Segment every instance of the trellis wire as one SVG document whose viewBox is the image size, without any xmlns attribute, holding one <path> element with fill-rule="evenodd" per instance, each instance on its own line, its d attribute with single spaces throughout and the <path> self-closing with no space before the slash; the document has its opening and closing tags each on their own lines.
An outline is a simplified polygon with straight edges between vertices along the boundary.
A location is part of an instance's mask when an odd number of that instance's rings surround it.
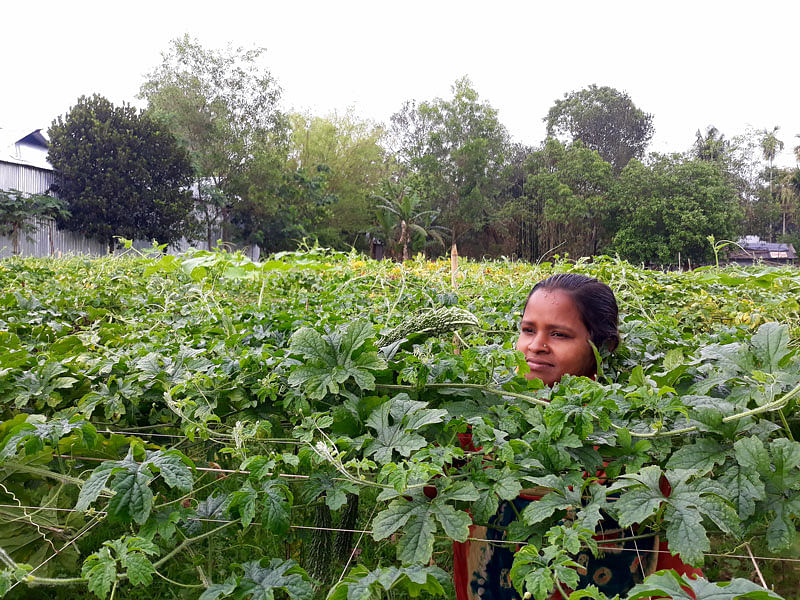
<svg viewBox="0 0 800 600">
<path fill-rule="evenodd" d="M 105 430 L 97 430 L 98 433 L 102 433 L 132 437 L 144 436 L 151 437 L 162 437 L 176 439 L 191 439 L 187 435 L 152 433 L 137 431 L 116 431 L 107 429 Z M 299 440 L 277 439 L 274 438 L 262 439 L 253 438 L 242 440 L 246 442 L 257 442 L 292 445 L 302 445 L 305 443 Z M 210 439 L 205 441 L 220 443 L 220 441 Z M 204 441 L 201 439 L 198 441 Z"/>
<path fill-rule="evenodd" d="M 779 557 L 768 557 L 748 555 L 709 553 L 704 553 L 704 556 L 730 558 L 791 562 L 800 563 L 800 559 Z M 288 526 L 293 529 L 314 530 L 336 532 L 343 532 L 365 534 L 373 534 L 372 530 L 317 527 L 294 525 Z M 604 542 L 610 543 L 614 540 L 598 540 L 598 549 L 611 549 L 623 551 L 673 554 L 668 550 L 621 548 L 611 545 L 604 545 Z M 75 509 L 33 506 L 24 506 L 0 504 L 0 508 L 10 508 L 22 510 L 44 510 L 83 513 Z M 468 536 L 467 541 L 483 542 L 495 544 L 512 545 L 517 545 L 521 546 L 528 545 L 528 542 L 521 541 L 495 540 Z M 225 524 L 230 524 L 238 522 L 238 520 L 217 519 L 198 517 L 187 517 L 187 521 L 207 522 Z M 107 511 L 94 511 L 94 515 L 106 515 Z M 440 539 L 453 539 L 445 536 L 434 536 Z"/>
<path fill-rule="evenodd" d="M 51 555 L 41 563 L 32 569 L 28 574 L 31 575 L 50 561 L 50 560 L 58 555 L 68 546 L 75 543 L 81 537 L 87 533 L 96 525 L 101 521 L 96 517 L 93 522 L 86 526 L 85 526 L 83 530 L 78 532 L 75 536 L 66 542 L 59 550 L 55 550 L 53 554 Z M 8 590 L 9 592 L 22 581 L 18 580 L 10 586 Z M 73 512 L 79 512 L 78 510 Z"/>
</svg>

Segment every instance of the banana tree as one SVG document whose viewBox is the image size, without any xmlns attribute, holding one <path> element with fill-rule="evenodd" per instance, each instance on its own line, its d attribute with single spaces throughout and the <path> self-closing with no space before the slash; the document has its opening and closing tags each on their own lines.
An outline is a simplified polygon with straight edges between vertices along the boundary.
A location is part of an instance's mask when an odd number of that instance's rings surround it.
<svg viewBox="0 0 800 600">
<path fill-rule="evenodd" d="M 378 219 L 383 229 L 388 229 L 390 218 L 393 223 L 392 229 L 399 230 L 399 236 L 397 242 L 402 251 L 402 261 L 409 259 L 409 246 L 414 232 L 425 238 L 432 238 L 444 247 L 445 245 L 442 235 L 448 232 L 447 228 L 434 224 L 440 211 L 432 210 L 421 210 L 422 200 L 419 195 L 408 187 L 395 189 L 393 194 L 385 196 L 375 196 Z"/>
</svg>

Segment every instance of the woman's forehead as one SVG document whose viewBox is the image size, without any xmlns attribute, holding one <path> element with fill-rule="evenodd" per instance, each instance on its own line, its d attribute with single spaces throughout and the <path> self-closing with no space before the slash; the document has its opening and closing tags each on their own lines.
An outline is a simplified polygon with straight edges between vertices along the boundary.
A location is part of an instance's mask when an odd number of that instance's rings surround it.
<svg viewBox="0 0 800 600">
<path fill-rule="evenodd" d="M 577 306 L 571 296 L 565 291 L 558 289 L 552 290 L 540 289 L 533 293 L 529 299 L 522 317 L 523 322 L 534 321 L 544 321 L 550 324 L 575 327 L 576 323 L 583 327 L 583 321 Z"/>
</svg>

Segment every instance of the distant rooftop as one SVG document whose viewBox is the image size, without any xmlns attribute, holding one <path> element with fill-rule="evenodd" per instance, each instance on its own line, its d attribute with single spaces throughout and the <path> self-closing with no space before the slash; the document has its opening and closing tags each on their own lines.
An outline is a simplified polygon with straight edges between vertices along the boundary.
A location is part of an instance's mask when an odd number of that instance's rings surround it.
<svg viewBox="0 0 800 600">
<path fill-rule="evenodd" d="M 787 243 L 769 242 L 763 241 L 757 236 L 745 236 L 737 241 L 741 248 L 732 247 L 729 259 L 736 260 L 751 259 L 774 260 L 792 260 L 798 257 L 792 244 Z"/>
<path fill-rule="evenodd" d="M 0 128 L 0 162 L 4 162 L 23 165 L 52 171 L 52 167 L 47 160 L 47 156 L 49 140 L 42 129 L 28 130 L 15 130 Z"/>
</svg>

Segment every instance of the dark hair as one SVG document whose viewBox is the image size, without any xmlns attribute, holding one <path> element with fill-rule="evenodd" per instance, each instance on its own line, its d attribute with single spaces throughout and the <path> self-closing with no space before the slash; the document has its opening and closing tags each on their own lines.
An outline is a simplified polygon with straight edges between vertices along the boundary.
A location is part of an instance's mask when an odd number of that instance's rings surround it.
<svg viewBox="0 0 800 600">
<path fill-rule="evenodd" d="M 620 339 L 618 328 L 618 306 L 614 294 L 608 285 L 594 278 L 579 274 L 571 273 L 560 273 L 551 276 L 537 283 L 533 288 L 526 299 L 525 306 L 532 295 L 538 290 L 561 290 L 568 294 L 574 302 L 589 333 L 592 343 L 601 351 L 603 347 L 612 352 L 616 349 Z"/>
</svg>

